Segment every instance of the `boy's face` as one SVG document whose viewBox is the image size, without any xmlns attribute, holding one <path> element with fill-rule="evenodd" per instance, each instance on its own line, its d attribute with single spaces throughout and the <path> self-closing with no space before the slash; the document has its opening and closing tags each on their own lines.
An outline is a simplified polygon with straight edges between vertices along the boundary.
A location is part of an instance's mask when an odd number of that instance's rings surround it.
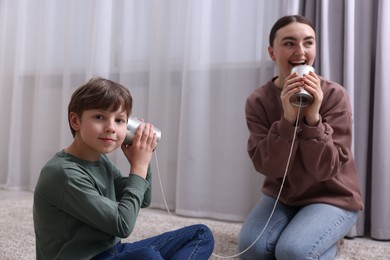
<svg viewBox="0 0 390 260">
<path fill-rule="evenodd" d="M 74 113 L 70 113 L 72 126 L 76 133 L 75 139 L 79 143 L 78 148 L 81 149 L 84 155 L 91 160 L 98 159 L 100 155 L 109 153 L 121 146 L 125 138 L 127 129 L 127 113 L 121 108 L 114 112 L 109 112 L 109 111 L 93 109 L 94 110 L 85 110 L 80 118 Z"/>
</svg>

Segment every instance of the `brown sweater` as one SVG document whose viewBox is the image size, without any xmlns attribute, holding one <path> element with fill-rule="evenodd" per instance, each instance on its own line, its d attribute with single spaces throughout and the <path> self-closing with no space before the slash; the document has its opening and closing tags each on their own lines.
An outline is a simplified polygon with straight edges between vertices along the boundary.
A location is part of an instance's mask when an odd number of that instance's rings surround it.
<svg viewBox="0 0 390 260">
<path fill-rule="evenodd" d="M 351 151 L 352 131 L 352 115 L 348 97 L 346 90 L 336 83 L 321 78 L 321 85 L 324 96 L 320 111 L 321 120 L 318 126 L 312 127 L 305 124 L 302 115 L 298 122 L 297 134 L 294 144 L 286 180 L 280 198 L 281 203 L 292 206 L 301 206 L 313 203 L 326 203 L 350 210 L 361 210 L 363 206 L 360 193 L 356 165 Z M 287 164 L 295 129 L 283 116 L 283 110 L 280 98 L 281 91 L 270 80 L 268 83 L 257 89 L 248 97 L 245 108 L 247 124 L 250 134 L 248 142 L 248 152 L 256 170 L 266 176 L 263 187 L 263 192 L 276 198 L 280 188 Z"/>
</svg>

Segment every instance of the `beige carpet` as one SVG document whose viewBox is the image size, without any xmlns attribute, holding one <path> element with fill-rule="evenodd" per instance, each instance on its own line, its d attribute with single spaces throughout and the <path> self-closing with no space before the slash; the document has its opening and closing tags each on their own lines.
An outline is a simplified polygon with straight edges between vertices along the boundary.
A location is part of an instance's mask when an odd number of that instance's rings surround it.
<svg viewBox="0 0 390 260">
<path fill-rule="evenodd" d="M 11 192 L 0 190 L 0 260 L 10 260 L 35 259 L 35 246 L 33 225 L 32 218 L 32 193 L 26 192 Z M 213 232 L 216 240 L 214 255 L 211 259 L 221 259 L 215 255 L 226 256 L 236 255 L 237 235 L 240 229 L 240 223 L 232 223 L 205 219 L 187 218 L 175 216 L 171 217 L 166 211 L 151 209 L 142 209 L 138 218 L 135 230 L 132 234 L 126 241 L 134 241 L 155 235 L 190 224 L 201 223 L 208 225 Z M 380 242 L 367 239 L 357 238 L 359 239 L 346 240 L 340 251 L 336 259 L 339 260 L 350 260 L 373 259 L 377 260 L 390 259 L 390 242 Z"/>
</svg>

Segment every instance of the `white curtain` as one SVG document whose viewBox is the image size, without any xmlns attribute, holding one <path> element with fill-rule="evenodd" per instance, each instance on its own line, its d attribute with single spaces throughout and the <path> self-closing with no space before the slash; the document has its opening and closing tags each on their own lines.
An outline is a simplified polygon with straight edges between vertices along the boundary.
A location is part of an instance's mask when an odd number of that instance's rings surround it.
<svg viewBox="0 0 390 260">
<path fill-rule="evenodd" d="M 386 80 L 390 57 L 388 49 L 390 18 L 387 14 L 390 8 L 387 0 L 316 0 L 310 1 L 298 0 L 84 0 L 0 0 L 0 109 L 2 116 L 0 131 L 0 189 L 33 190 L 42 166 L 54 153 L 67 146 L 72 140 L 67 120 L 67 106 L 71 93 L 93 76 L 106 77 L 121 83 L 129 88 L 134 98 L 134 114 L 149 121 L 162 130 L 162 139 L 156 151 L 158 162 L 152 161 L 154 171 L 153 206 L 165 208 L 157 170 L 160 170 L 161 181 L 168 206 L 179 214 L 241 221 L 258 200 L 263 178 L 255 172 L 246 152 L 247 132 L 244 116 L 244 103 L 249 93 L 272 77 L 274 69 L 267 52 L 269 30 L 276 19 L 285 14 L 303 14 L 315 22 L 319 46 L 316 69 L 320 74 L 341 84 L 349 91 L 354 113 L 354 152 L 361 178 L 366 207 L 360 215 L 355 235 L 370 235 L 377 239 L 390 239 L 389 220 L 389 155 L 390 139 L 386 136 L 390 122 L 388 117 L 390 92 Z M 126 175 L 128 168 L 127 163 L 119 150 L 109 156 Z"/>
<path fill-rule="evenodd" d="M 72 139 L 67 120 L 67 107 L 70 96 L 75 89 L 93 76 L 102 76 L 119 82 L 128 87 L 134 98 L 134 114 L 149 121 L 162 130 L 162 139 L 156 151 L 162 184 L 169 207 L 180 214 L 241 221 L 256 202 L 260 193 L 262 178 L 254 170 L 246 152 L 247 132 L 244 116 L 244 104 L 247 96 L 257 87 L 273 76 L 273 65 L 267 55 L 268 35 L 271 26 L 280 15 L 279 1 L 255 0 L 114 0 L 0 0 L 0 106 L 2 113 L 0 133 L 0 186 L 6 189 L 33 190 L 41 168 L 54 153 L 67 146 Z M 153 206 L 165 208 L 158 178 L 156 162 L 153 158 L 154 177 L 153 184 Z M 120 151 L 112 153 L 110 157 L 126 175 L 128 168 L 126 161 Z"/>
</svg>

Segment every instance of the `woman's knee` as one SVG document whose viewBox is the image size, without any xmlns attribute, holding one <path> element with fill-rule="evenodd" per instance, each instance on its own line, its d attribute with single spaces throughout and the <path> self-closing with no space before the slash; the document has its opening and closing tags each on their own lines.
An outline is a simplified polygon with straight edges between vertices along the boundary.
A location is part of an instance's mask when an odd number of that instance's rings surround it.
<svg viewBox="0 0 390 260">
<path fill-rule="evenodd" d="M 296 241 L 291 241 L 287 243 L 286 244 L 284 240 L 279 240 L 275 248 L 275 255 L 276 259 L 282 259 L 280 260 L 287 259 L 307 259 L 308 253 L 309 252 L 305 245 L 299 242 L 299 239 L 294 240 Z M 315 259 L 317 258 L 312 258 Z"/>
<path fill-rule="evenodd" d="M 316 256 L 316 249 L 318 246 L 318 241 L 314 237 L 310 239 L 308 234 L 304 235 L 304 229 L 302 226 L 302 233 L 298 232 L 292 233 L 294 232 L 284 232 L 279 238 L 275 247 L 275 255 L 276 259 L 319 259 L 319 255 Z"/>
<path fill-rule="evenodd" d="M 317 251 L 313 245 L 307 244 L 306 245 L 299 242 L 298 238 L 295 243 L 284 243 L 281 241 L 278 242 L 275 249 L 275 255 L 276 259 L 280 260 L 299 259 L 320 259 L 331 260 L 336 256 L 338 247 L 336 243 L 333 245 L 324 252 Z"/>
<path fill-rule="evenodd" d="M 257 239 L 250 234 L 241 232 L 239 236 L 238 245 L 238 253 L 240 254 L 240 258 L 243 259 L 273 259 L 273 255 L 274 247 L 275 246 L 270 243 L 266 243 L 268 242 L 260 237 L 255 243 L 253 242 Z"/>
</svg>

